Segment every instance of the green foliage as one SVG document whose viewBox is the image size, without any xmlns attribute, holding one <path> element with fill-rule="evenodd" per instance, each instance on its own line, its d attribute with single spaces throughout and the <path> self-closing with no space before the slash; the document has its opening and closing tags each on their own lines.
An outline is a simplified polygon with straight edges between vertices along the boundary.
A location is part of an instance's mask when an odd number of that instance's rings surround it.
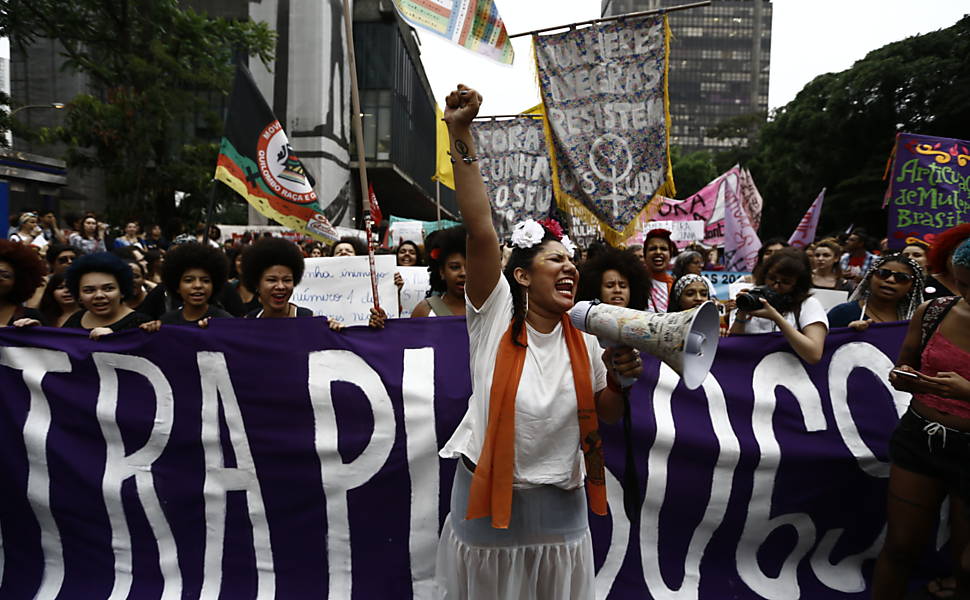
<svg viewBox="0 0 970 600">
<path fill-rule="evenodd" d="M 673 170 L 677 199 L 684 199 L 695 193 L 720 174 L 715 164 L 713 153 L 706 151 L 700 151 L 682 154 L 681 149 L 675 146 L 671 150 L 671 161 Z"/>
<path fill-rule="evenodd" d="M 747 164 L 765 200 L 761 236 L 789 235 L 821 188 L 828 188 L 819 233 L 844 230 L 851 222 L 875 232 L 885 231 L 885 212 L 880 208 L 887 184 L 882 179 L 897 131 L 970 140 L 970 65 L 970 17 L 966 17 L 950 28 L 896 42 L 873 51 L 846 71 L 821 75 L 808 84 L 789 104 L 779 109 L 760 132 L 752 159 Z"/>
<path fill-rule="evenodd" d="M 36 38 L 54 38 L 63 46 L 66 69 L 85 75 L 90 85 L 90 92 L 77 95 L 69 104 L 62 126 L 40 131 L 40 140 L 67 144 L 66 159 L 70 168 L 85 170 L 96 168 L 105 170 L 109 211 L 117 218 L 131 213 L 165 220 L 174 215 L 174 190 L 182 190 L 204 205 L 215 163 L 216 141 L 221 132 L 222 118 L 219 112 L 231 84 L 236 56 L 256 56 L 265 63 L 271 60 L 276 36 L 265 24 L 214 19 L 179 6 L 178 0 L 0 0 L 0 32 L 26 50 Z"/>
</svg>

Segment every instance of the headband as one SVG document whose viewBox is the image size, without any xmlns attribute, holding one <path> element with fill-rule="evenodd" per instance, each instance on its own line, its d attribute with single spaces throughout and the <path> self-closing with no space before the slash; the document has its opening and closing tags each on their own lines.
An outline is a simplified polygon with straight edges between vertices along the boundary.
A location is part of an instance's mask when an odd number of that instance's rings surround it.
<svg viewBox="0 0 970 600">
<path fill-rule="evenodd" d="M 675 300 L 679 301 L 681 295 L 687 286 L 696 282 L 705 282 L 705 279 L 701 275 L 693 274 L 685 274 L 677 279 L 672 288 L 672 296 Z"/>
</svg>

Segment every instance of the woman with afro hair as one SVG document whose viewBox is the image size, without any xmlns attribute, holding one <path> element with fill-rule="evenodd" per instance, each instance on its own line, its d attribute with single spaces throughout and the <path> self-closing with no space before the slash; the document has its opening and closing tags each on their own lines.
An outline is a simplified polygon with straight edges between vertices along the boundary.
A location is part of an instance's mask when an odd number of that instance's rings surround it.
<svg viewBox="0 0 970 600">
<path fill-rule="evenodd" d="M 44 281 L 45 267 L 34 248 L 20 243 L 0 239 L 0 326 L 9 326 L 20 320 L 42 321 L 41 314 L 34 309 L 24 307 L 23 303 L 32 297 Z"/>
<path fill-rule="evenodd" d="M 67 271 L 65 279 L 68 290 L 84 309 L 76 312 L 66 319 L 62 327 L 89 330 L 91 339 L 97 339 L 103 335 L 134 328 L 150 320 L 147 316 L 133 310 L 123 302 L 132 295 L 133 278 L 132 270 L 121 258 L 106 252 L 98 252 L 78 258 Z M 20 319 L 16 326 L 32 326 L 41 324 L 38 319 Z"/>
<path fill-rule="evenodd" d="M 465 255 L 466 231 L 463 225 L 431 233 L 427 241 L 430 287 L 429 295 L 416 306 L 412 313 L 412 318 L 442 316 L 465 315 Z"/>
<path fill-rule="evenodd" d="M 314 313 L 310 309 L 298 306 L 290 302 L 295 286 L 301 282 L 305 267 L 303 254 L 299 247 L 284 238 L 262 238 L 250 247 L 246 254 L 242 267 L 241 280 L 247 289 L 253 290 L 260 301 L 261 307 L 246 314 L 245 318 L 281 318 L 312 317 Z M 328 319 L 328 324 L 332 330 L 339 330 L 343 326 L 338 322 Z"/>
<path fill-rule="evenodd" d="M 212 299 L 219 296 L 227 278 L 229 266 L 225 256 L 221 251 L 210 246 L 194 243 L 177 245 L 167 253 L 162 269 L 162 280 L 166 289 L 180 300 L 180 306 L 163 314 L 158 320 L 141 327 L 152 332 L 162 325 L 197 325 L 202 328 L 207 327 L 210 318 L 232 318 L 231 314 L 212 303 Z"/>
<path fill-rule="evenodd" d="M 648 302 L 651 278 L 648 270 L 633 249 L 620 250 L 608 247 L 582 264 L 577 295 L 577 300 L 591 300 L 598 299 L 605 303 L 637 310 L 645 310 Z"/>
</svg>

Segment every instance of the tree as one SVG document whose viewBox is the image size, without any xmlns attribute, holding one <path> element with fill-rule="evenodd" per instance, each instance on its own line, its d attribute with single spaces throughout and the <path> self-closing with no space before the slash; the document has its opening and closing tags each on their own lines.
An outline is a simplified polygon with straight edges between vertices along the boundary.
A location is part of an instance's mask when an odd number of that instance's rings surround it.
<svg viewBox="0 0 970 600">
<path fill-rule="evenodd" d="M 223 120 L 220 109 L 231 84 L 234 57 L 255 56 L 266 63 L 271 59 L 276 35 L 263 23 L 215 19 L 180 7 L 177 0 L 0 0 L 0 32 L 25 52 L 37 38 L 55 39 L 62 45 L 67 68 L 86 77 L 92 89 L 77 96 L 69 104 L 62 126 L 40 131 L 41 141 L 66 143 L 67 166 L 81 170 L 102 169 L 105 175 L 109 210 L 116 219 L 131 215 L 156 218 L 163 222 L 175 215 L 174 191 L 179 190 L 201 199 L 208 194 Z"/>
<path fill-rule="evenodd" d="M 851 223 L 876 231 L 885 231 L 885 214 L 881 207 L 887 183 L 882 179 L 897 131 L 963 139 L 970 139 L 970 104 L 965 101 L 970 91 L 970 17 L 965 17 L 952 27 L 893 43 L 871 52 L 845 72 L 821 75 L 808 84 L 789 104 L 779 109 L 761 131 L 749 167 L 765 199 L 761 236 L 789 234 L 821 188 L 827 188 L 825 206 L 819 228 L 820 232 L 843 230 Z"/>
<path fill-rule="evenodd" d="M 676 190 L 676 198 L 684 199 L 695 193 L 712 180 L 719 174 L 715 165 L 714 158 L 711 152 L 705 150 L 682 154 L 680 147 L 674 146 L 671 150 L 671 160 Z"/>
</svg>

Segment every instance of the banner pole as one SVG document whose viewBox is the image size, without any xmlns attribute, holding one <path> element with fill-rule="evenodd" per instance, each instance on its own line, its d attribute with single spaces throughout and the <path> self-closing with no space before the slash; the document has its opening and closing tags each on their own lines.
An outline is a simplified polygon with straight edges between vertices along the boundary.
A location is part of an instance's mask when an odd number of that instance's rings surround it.
<svg viewBox="0 0 970 600">
<path fill-rule="evenodd" d="M 440 224 L 441 218 L 441 212 L 440 189 L 440 181 L 436 178 L 436 219 Z"/>
<path fill-rule="evenodd" d="M 212 179 L 210 183 L 212 184 L 209 195 L 206 216 L 205 230 L 203 237 L 203 245 L 208 247 L 210 236 L 209 234 L 212 223 L 215 199 L 216 189 L 218 185 L 218 180 Z"/>
<path fill-rule="evenodd" d="M 705 0 L 698 2 L 665 8 L 655 9 L 596 19 L 566 24 L 508 35 L 509 39 L 526 36 L 531 36 L 535 34 L 567 28 L 573 28 L 583 25 L 588 25 L 626 19 L 632 19 L 668 13 L 683 10 L 707 6 L 711 4 L 711 0 Z"/>
<path fill-rule="evenodd" d="M 373 241 L 372 240 L 372 224 L 371 207 L 369 197 L 369 187 L 367 178 L 364 142 L 362 132 L 361 112 L 354 45 L 352 17 L 349 0 L 342 0 L 345 32 L 348 54 L 351 85 L 352 117 L 353 132 L 356 145 L 362 205 L 367 243 L 371 285 L 373 298 L 373 305 L 375 309 L 380 309 L 378 293 Z"/>
</svg>

